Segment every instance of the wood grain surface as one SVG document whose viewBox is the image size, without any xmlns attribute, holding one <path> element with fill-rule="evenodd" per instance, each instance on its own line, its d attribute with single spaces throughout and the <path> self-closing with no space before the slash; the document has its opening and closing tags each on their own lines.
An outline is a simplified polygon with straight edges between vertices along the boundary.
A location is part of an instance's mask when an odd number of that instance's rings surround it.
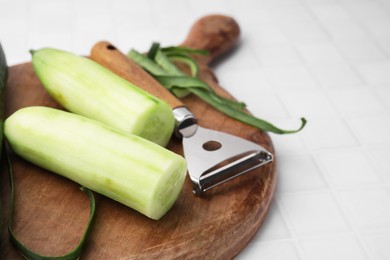
<svg viewBox="0 0 390 260">
<path fill-rule="evenodd" d="M 170 211 L 159 221 L 152 220 L 123 205 L 97 194 L 97 209 L 96 218 L 81 259 L 231 259 L 243 249 L 258 230 L 266 217 L 268 209 L 271 203 L 276 183 L 276 161 L 206 192 L 202 197 L 193 196 L 191 181 L 187 178 L 180 196 Z M 77 244 L 87 223 L 89 212 L 89 201 L 80 189 L 78 184 L 35 166 L 12 154 L 15 180 L 15 215 L 14 232 L 21 241 L 34 250 L 43 255 L 63 255 Z M 6 96 L 6 116 L 23 107 L 41 105 L 62 109 L 46 92 L 35 75 L 30 62 L 10 67 Z M 225 116 L 194 96 L 188 96 L 181 101 L 199 118 L 199 124 L 205 127 L 230 133 L 257 143 L 274 153 L 271 139 L 266 133 L 236 121 Z M 202 76 L 215 90 L 224 95 L 230 97 L 228 93 L 218 85 L 216 78 L 207 65 L 215 56 L 232 47 L 214 48 L 211 57 L 199 59 L 202 64 Z M 10 244 L 6 227 L 1 230 L 0 259 L 22 259 Z M 6 214 L 9 207 L 9 182 L 7 173 L 3 168 L 0 180 L 0 192 L 2 204 Z M 177 153 L 183 154 L 180 140 L 173 137 L 167 148 Z M 201 23 L 202 28 L 194 27 L 190 31 L 196 30 L 203 28 L 217 28 L 202 18 L 195 25 Z M 207 37 L 200 38 L 194 47 L 207 43 L 204 48 L 211 48 Z M 229 34 L 220 29 L 223 40 L 218 44 L 222 46 Z M 184 44 L 188 44 L 188 37 Z"/>
</svg>

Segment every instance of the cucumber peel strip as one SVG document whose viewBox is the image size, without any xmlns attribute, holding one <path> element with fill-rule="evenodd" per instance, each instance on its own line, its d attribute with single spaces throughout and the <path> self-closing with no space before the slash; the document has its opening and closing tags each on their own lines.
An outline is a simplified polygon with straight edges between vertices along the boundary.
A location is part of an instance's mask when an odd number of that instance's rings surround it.
<svg viewBox="0 0 390 260">
<path fill-rule="evenodd" d="M 297 133 L 303 129 L 307 122 L 305 118 L 301 118 L 301 124 L 299 128 L 294 130 L 284 130 L 262 119 L 256 117 L 244 111 L 246 105 L 242 102 L 239 102 L 219 96 L 209 85 L 197 78 L 199 67 L 191 55 L 208 55 L 209 52 L 205 50 L 200 50 L 183 47 L 170 47 L 160 48 L 159 43 L 153 43 L 148 53 L 145 55 L 133 50 L 128 53 L 128 57 L 134 61 L 152 75 L 161 84 L 172 92 L 176 97 L 181 98 L 185 96 L 189 93 L 193 93 L 207 103 L 219 111 L 230 117 L 247 124 L 255 127 L 264 131 L 280 134 L 286 134 Z M 178 68 L 175 66 L 174 61 L 187 64 L 190 68 L 191 76 L 186 75 L 182 72 L 177 72 Z"/>
<path fill-rule="evenodd" d="M 42 256 L 34 252 L 28 248 L 22 243 L 17 239 L 12 229 L 13 224 L 14 210 L 14 183 L 12 166 L 11 161 L 6 149 L 4 149 L 3 154 L 5 155 L 9 174 L 11 198 L 10 199 L 10 209 L 8 219 L 8 230 L 11 241 L 17 249 L 22 255 L 28 259 L 37 260 L 71 260 L 78 259 L 86 242 L 86 239 L 90 231 L 95 214 L 95 199 L 92 191 L 84 187 L 79 188 L 88 195 L 90 206 L 90 213 L 88 223 L 83 235 L 79 243 L 73 250 L 62 256 Z"/>
<path fill-rule="evenodd" d="M 245 103 L 239 102 L 219 96 L 204 82 L 196 78 L 185 76 L 155 76 L 156 79 L 165 87 L 172 91 L 179 89 L 186 89 L 201 98 L 208 103 L 212 104 L 197 94 L 201 92 L 196 90 L 202 90 L 202 96 L 207 95 L 209 99 L 215 101 L 211 103 L 215 105 L 227 105 L 239 110 L 243 110 L 246 106 Z"/>
<path fill-rule="evenodd" d="M 183 94 L 187 95 L 192 92 L 193 94 L 192 88 L 202 88 L 208 92 L 209 96 L 215 100 L 217 105 L 219 102 L 221 105 L 225 104 L 241 110 L 245 108 L 245 104 L 244 103 L 224 98 L 216 94 L 212 88 L 204 82 L 196 78 L 199 68 L 196 62 L 187 54 L 184 52 L 196 53 L 197 50 L 194 50 L 187 48 L 178 47 L 179 51 L 175 54 L 173 46 L 169 48 L 169 55 L 165 55 L 165 54 L 158 43 L 153 43 L 147 55 L 147 57 L 153 61 L 168 73 L 155 77 L 162 85 L 171 90 L 176 96 L 183 97 Z M 182 61 L 184 59 L 186 63 L 196 64 L 196 67 L 190 66 L 191 71 L 193 75 L 192 76 L 188 76 L 173 64 L 174 59 L 177 59 L 177 57 L 181 57 Z"/>
</svg>

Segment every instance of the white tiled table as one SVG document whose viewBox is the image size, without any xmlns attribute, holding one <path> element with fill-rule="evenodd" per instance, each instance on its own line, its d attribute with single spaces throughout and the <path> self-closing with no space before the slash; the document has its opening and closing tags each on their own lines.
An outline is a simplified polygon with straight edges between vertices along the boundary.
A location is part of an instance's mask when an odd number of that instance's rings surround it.
<svg viewBox="0 0 390 260">
<path fill-rule="evenodd" d="M 238 1 L 174 0 L 165 1 L 89 0 L 37 0 L 0 0 L 0 37 L 10 65 L 31 60 L 28 50 L 48 46 L 64 49 L 80 54 L 88 54 L 92 45 L 102 39 L 108 40 L 124 51 L 133 48 L 145 51 L 153 41 L 158 41 L 166 46 L 181 43 L 193 22 L 206 14 L 221 13 L 233 16 L 243 29 L 240 48 L 215 68 L 221 84 L 238 99 L 245 101 L 252 113 L 285 128 L 296 128 L 302 115 L 310 122 L 300 134 L 282 136 L 272 135 L 279 163 L 279 180 L 274 202 L 264 225 L 247 247 L 236 259 L 390 259 L 390 0 L 242 0 Z"/>
</svg>

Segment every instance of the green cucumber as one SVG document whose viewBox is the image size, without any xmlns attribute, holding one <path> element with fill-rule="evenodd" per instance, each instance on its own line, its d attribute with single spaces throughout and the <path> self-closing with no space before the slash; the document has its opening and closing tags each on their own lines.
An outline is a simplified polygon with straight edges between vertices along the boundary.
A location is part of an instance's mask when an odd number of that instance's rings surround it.
<svg viewBox="0 0 390 260">
<path fill-rule="evenodd" d="M 171 107 L 165 102 L 155 97 L 115 74 L 92 60 L 65 51 L 49 48 L 44 48 L 36 51 L 31 51 L 32 55 L 32 63 L 35 71 L 42 84 L 48 92 L 58 103 L 71 112 L 91 118 L 106 124 L 126 134 L 135 134 L 166 147 L 174 128 L 174 119 Z"/>
<path fill-rule="evenodd" d="M 14 152 L 23 158 L 41 167 L 70 179 L 86 187 L 132 208 L 153 219 L 160 219 L 172 206 L 182 190 L 186 172 L 186 162 L 184 158 L 154 143 L 135 135 L 125 135 L 104 124 L 79 115 L 51 108 L 49 107 L 32 107 L 22 108 L 6 119 L 4 129 L 5 136 Z"/>
</svg>

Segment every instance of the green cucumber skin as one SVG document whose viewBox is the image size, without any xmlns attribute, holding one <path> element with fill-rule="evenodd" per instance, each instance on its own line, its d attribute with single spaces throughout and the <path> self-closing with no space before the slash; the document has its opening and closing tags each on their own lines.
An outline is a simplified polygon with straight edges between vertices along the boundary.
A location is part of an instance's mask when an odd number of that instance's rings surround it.
<svg viewBox="0 0 390 260">
<path fill-rule="evenodd" d="M 5 55 L 1 43 L 0 46 L 0 154 L 1 156 L 1 151 L 3 137 L 3 133 L 4 113 L 4 92 L 5 90 L 8 73 L 8 68 Z"/>
<path fill-rule="evenodd" d="M 70 111 L 96 120 L 106 124 L 124 133 L 135 134 L 166 147 L 174 128 L 174 119 L 171 107 L 165 102 L 155 97 L 143 90 L 137 87 L 95 62 L 87 58 L 75 55 L 65 51 L 49 48 L 44 48 L 36 51 L 32 51 L 32 62 L 34 70 L 36 74 L 47 91 L 57 102 Z"/>
<path fill-rule="evenodd" d="M 86 187 L 132 208 L 153 219 L 160 219 L 172 206 L 181 192 L 186 173 L 186 162 L 184 158 L 154 143 L 135 135 L 125 135 L 105 125 L 82 116 L 63 111 L 45 107 L 27 107 L 19 110 L 6 119 L 4 129 L 5 135 L 12 149 L 21 157 L 41 167 L 70 179 Z"/>
<path fill-rule="evenodd" d="M 6 84 L 8 73 L 8 68 L 5 55 L 2 46 L 0 42 L 0 157 L 2 152 L 3 138 L 4 115 L 4 92 Z M 3 222 L 3 212 L 1 203 L 1 199 L 0 202 L 0 230 L 2 230 Z"/>
</svg>

